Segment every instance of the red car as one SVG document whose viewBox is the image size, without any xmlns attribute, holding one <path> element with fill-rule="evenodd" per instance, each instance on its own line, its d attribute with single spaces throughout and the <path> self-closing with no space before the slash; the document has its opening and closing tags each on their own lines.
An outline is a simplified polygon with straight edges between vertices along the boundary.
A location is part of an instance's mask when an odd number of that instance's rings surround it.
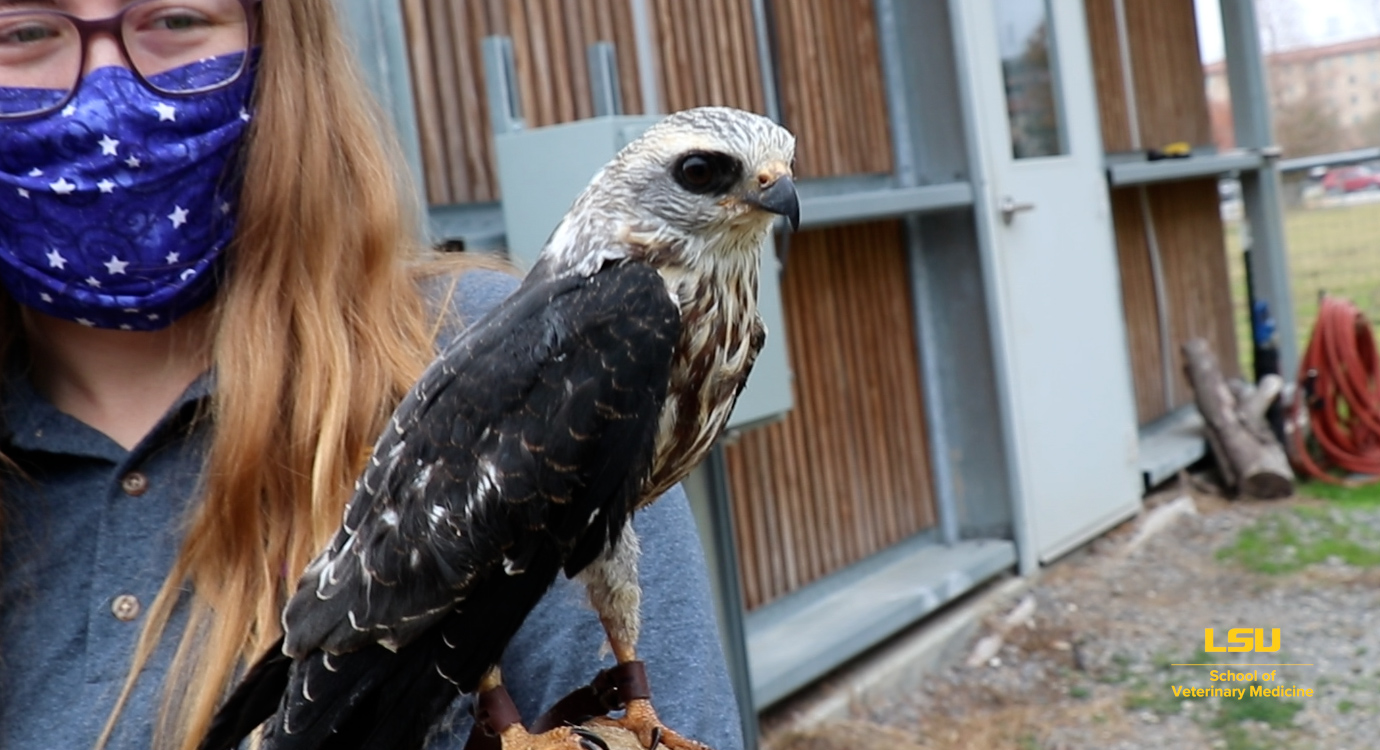
<svg viewBox="0 0 1380 750">
<path fill-rule="evenodd" d="M 1360 166 L 1336 168 L 1329 170 L 1323 178 L 1322 185 L 1325 191 L 1329 193 L 1347 193 L 1375 189 L 1380 189 L 1380 174 L 1373 173 L 1368 167 Z"/>
</svg>

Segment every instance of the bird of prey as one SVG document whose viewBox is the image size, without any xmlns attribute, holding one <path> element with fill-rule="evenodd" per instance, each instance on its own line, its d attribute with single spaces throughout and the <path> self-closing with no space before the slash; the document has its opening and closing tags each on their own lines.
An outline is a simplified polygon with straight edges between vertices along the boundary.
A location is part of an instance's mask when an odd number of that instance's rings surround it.
<svg viewBox="0 0 1380 750">
<path fill-rule="evenodd" d="M 534 266 L 514 294 L 447 346 L 402 401 L 374 448 L 331 544 L 308 566 L 284 611 L 284 641 L 253 666 L 217 716 L 202 749 L 229 749 L 265 719 L 264 748 L 421 748 L 431 727 L 460 693 L 491 693 L 502 684 L 496 665 L 510 638 L 561 570 L 583 581 L 619 664 L 635 664 L 639 624 L 638 543 L 628 519 L 687 475 L 719 437 L 766 336 L 757 309 L 759 255 L 778 215 L 798 225 L 799 207 L 792 176 L 794 136 L 767 118 L 730 108 L 712 107 L 677 112 L 654 125 L 597 173 L 550 237 Z M 648 699 L 636 696 L 618 721 L 645 746 L 703 747 L 662 727 Z M 589 747 L 590 736 L 569 726 L 533 734 L 519 723 L 499 728 L 505 749 Z"/>
</svg>

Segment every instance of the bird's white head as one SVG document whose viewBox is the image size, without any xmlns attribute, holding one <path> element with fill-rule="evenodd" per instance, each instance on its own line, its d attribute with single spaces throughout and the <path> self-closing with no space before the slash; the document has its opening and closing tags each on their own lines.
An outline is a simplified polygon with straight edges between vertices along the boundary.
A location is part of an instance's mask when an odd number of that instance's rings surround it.
<svg viewBox="0 0 1380 750">
<path fill-rule="evenodd" d="M 623 254 L 655 263 L 696 263 L 706 255 L 753 254 L 760 248 L 777 216 L 784 216 L 793 228 L 799 224 L 799 206 L 793 179 L 795 139 L 789 131 L 762 116 L 726 107 L 704 107 L 677 112 L 665 118 L 627 146 L 592 179 L 548 244 L 547 253 L 559 267 L 584 267 Z M 597 238 L 616 238 L 617 248 L 599 246 Z"/>
</svg>

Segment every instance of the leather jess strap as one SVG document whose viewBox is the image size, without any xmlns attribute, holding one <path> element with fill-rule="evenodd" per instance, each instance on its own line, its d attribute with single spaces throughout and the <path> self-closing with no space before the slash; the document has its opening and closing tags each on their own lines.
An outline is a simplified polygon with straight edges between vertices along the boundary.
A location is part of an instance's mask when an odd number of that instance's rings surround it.
<svg viewBox="0 0 1380 750">
<path fill-rule="evenodd" d="M 590 684 L 570 692 L 536 720 L 529 729 L 535 735 L 562 726 L 577 726 L 593 718 L 626 708 L 628 701 L 651 698 L 651 692 L 644 665 L 641 661 L 629 661 L 599 672 Z M 502 750 L 499 734 L 513 724 L 522 720 L 507 690 L 501 685 L 494 689 L 480 694 L 475 699 L 475 724 L 464 750 Z"/>
</svg>

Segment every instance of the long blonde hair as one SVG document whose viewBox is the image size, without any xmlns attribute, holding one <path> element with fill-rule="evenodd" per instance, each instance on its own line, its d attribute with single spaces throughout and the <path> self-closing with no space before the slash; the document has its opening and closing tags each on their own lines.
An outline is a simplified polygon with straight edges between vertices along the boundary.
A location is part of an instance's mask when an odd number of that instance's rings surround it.
<svg viewBox="0 0 1380 750">
<path fill-rule="evenodd" d="M 402 161 L 380 135 L 380 119 L 361 84 L 329 0 L 259 3 L 262 54 L 256 86 L 254 121 L 247 139 L 239 227 L 223 286 L 214 305 L 212 352 L 217 384 L 209 406 L 214 435 L 203 467 L 203 500 L 190 520 L 182 548 L 145 621 L 125 687 L 97 746 L 104 745 L 187 584 L 191 585 L 190 619 L 180 637 L 155 733 L 157 747 L 194 749 L 238 668 L 278 638 L 280 608 L 297 575 L 335 529 L 360 463 L 393 407 L 431 358 L 436 317 L 418 296 L 418 277 L 439 269 L 415 238 L 416 212 L 395 166 Z M 14 301 L 0 299 L 0 332 L 14 330 Z M 16 339 L 0 333 L 0 361 Z"/>
</svg>

